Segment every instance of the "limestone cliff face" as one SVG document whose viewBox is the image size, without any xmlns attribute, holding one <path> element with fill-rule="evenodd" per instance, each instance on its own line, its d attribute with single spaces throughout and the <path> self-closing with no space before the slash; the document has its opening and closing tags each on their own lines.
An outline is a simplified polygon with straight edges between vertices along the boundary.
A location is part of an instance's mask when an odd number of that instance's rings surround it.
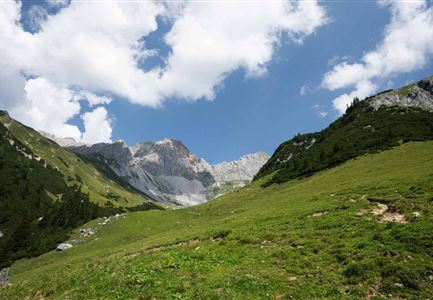
<svg viewBox="0 0 433 300">
<path fill-rule="evenodd" d="M 247 181 L 251 180 L 257 173 L 261 167 L 266 163 L 269 158 L 269 154 L 262 152 L 256 152 L 258 153 L 243 155 L 239 160 L 227 162 L 224 162 L 210 166 L 210 171 L 216 181 L 220 182 L 224 182 L 240 180 Z"/>
<path fill-rule="evenodd" d="M 157 201 L 172 202 L 187 206 L 202 203 L 216 196 L 233 189 L 243 186 L 246 182 L 251 180 L 260 168 L 269 158 L 267 154 L 262 152 L 243 156 L 240 160 L 211 165 L 203 159 L 195 156 L 180 141 L 171 139 L 165 139 L 160 141 L 140 143 L 132 147 L 128 147 L 125 142 L 121 141 L 91 145 L 72 146 L 68 149 L 80 154 L 89 156 L 95 155 L 103 159 L 106 164 L 119 176 L 149 197 Z"/>
</svg>

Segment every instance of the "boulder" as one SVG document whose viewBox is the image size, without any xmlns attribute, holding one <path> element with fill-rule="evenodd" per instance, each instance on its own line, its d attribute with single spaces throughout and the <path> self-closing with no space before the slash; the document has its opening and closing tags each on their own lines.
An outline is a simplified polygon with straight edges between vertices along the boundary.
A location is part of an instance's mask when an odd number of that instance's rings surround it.
<svg viewBox="0 0 433 300">
<path fill-rule="evenodd" d="M 58 251 L 63 251 L 69 249 L 73 247 L 71 244 L 67 243 L 62 243 L 58 245 L 56 249 Z"/>
</svg>

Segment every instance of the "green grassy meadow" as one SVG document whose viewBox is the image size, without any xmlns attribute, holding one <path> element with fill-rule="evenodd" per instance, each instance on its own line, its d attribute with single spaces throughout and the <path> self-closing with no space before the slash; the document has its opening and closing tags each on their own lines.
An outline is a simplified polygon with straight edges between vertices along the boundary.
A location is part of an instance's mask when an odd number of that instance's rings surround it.
<svg viewBox="0 0 433 300">
<path fill-rule="evenodd" d="M 95 229 L 95 235 L 81 239 L 77 228 L 70 240 L 83 239 L 76 247 L 62 252 L 50 252 L 37 258 L 18 261 L 11 267 L 11 283 L 0 290 L 0 299 L 295 299 L 432 299 L 433 292 L 433 142 L 412 142 L 380 153 L 366 155 L 308 177 L 262 188 L 262 184 L 272 175 L 259 179 L 242 189 L 227 194 L 200 206 L 167 211 L 153 211 L 129 213 L 113 219 L 104 226 L 98 224 L 102 220 L 94 220 L 82 227 Z M 383 215 L 373 215 L 372 210 L 378 207 L 378 203 L 388 206 L 389 212 L 403 215 L 406 223 L 382 222 Z"/>
</svg>

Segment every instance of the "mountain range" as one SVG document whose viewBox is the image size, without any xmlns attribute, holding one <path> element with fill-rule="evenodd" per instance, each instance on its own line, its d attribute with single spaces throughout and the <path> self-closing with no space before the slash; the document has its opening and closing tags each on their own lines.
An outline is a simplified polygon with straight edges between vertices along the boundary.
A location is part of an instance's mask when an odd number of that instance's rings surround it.
<svg viewBox="0 0 433 300">
<path fill-rule="evenodd" d="M 151 199 L 157 201 L 176 203 L 185 206 L 199 204 L 236 188 L 242 187 L 252 179 L 269 157 L 266 153 L 260 152 L 243 156 L 239 160 L 212 165 L 202 158 L 197 157 L 191 153 L 185 145 L 180 141 L 166 138 L 160 141 L 139 143 L 134 146 L 130 147 L 123 141 L 117 141 L 113 143 L 101 143 L 93 145 L 68 145 L 68 149 L 77 154 L 97 160 L 107 165 L 116 175 Z"/>
</svg>

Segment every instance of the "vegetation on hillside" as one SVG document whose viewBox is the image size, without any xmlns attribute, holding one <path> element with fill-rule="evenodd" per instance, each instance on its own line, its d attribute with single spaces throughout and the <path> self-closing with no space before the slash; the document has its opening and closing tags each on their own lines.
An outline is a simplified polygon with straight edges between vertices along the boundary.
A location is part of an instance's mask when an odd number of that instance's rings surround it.
<svg viewBox="0 0 433 300">
<path fill-rule="evenodd" d="M 11 284 L 0 290 L 0 298 L 9 299 L 41 298 L 52 299 L 322 299 L 428 299 L 432 297 L 433 283 L 433 186 L 433 142 L 417 142 L 404 144 L 378 154 L 369 154 L 316 174 L 265 188 L 260 187 L 268 178 L 262 178 L 242 189 L 225 195 L 203 205 L 172 211 L 155 211 L 131 213 L 100 228 L 100 220 L 85 224 L 85 228 L 97 228 L 96 234 L 73 248 L 62 252 L 51 252 L 34 259 L 19 261 L 11 267 Z M 403 216 L 401 223 L 384 220 L 387 213 Z M 389 208 L 386 214 L 376 211 L 385 205 Z M 78 229 L 72 238 L 78 238 Z"/>
<path fill-rule="evenodd" d="M 303 176 L 308 176 L 317 172 L 340 164 L 348 160 L 365 154 L 384 150 L 411 141 L 433 140 L 433 113 L 419 108 L 394 106 L 395 107 L 383 107 L 375 111 L 368 103 L 368 99 L 361 101 L 355 99 L 344 115 L 320 132 L 302 135 L 298 134 L 292 139 L 280 145 L 270 159 L 262 168 L 256 176 L 257 179 L 278 170 L 276 174 L 265 184 L 280 183 Z"/>
<path fill-rule="evenodd" d="M 130 186 L 121 181 L 100 162 L 91 161 L 83 158 L 61 147 L 49 139 L 44 137 L 36 131 L 14 120 L 6 115 L 0 115 L 0 123 L 7 127 L 11 134 L 19 141 L 29 149 L 42 158 L 50 165 L 64 175 L 68 186 L 80 185 L 83 193 L 88 193 L 91 202 L 97 203 L 101 206 L 106 205 L 108 200 L 115 206 L 132 207 L 151 202 Z M 107 199 L 107 195 L 113 195 L 111 199 Z"/>
<path fill-rule="evenodd" d="M 7 266 L 15 260 L 39 255 L 55 248 L 58 243 L 68 238 L 68 232 L 92 219 L 126 211 L 123 207 L 108 205 L 103 207 L 89 201 L 89 195 L 81 192 L 81 187 L 77 185 L 68 186 L 65 181 L 64 175 L 34 153 L 11 134 L 4 126 L 0 124 L 0 230 L 3 234 L 0 238 L 0 268 Z M 135 208 L 144 210 L 159 208 L 158 206 L 146 202 Z"/>
</svg>

